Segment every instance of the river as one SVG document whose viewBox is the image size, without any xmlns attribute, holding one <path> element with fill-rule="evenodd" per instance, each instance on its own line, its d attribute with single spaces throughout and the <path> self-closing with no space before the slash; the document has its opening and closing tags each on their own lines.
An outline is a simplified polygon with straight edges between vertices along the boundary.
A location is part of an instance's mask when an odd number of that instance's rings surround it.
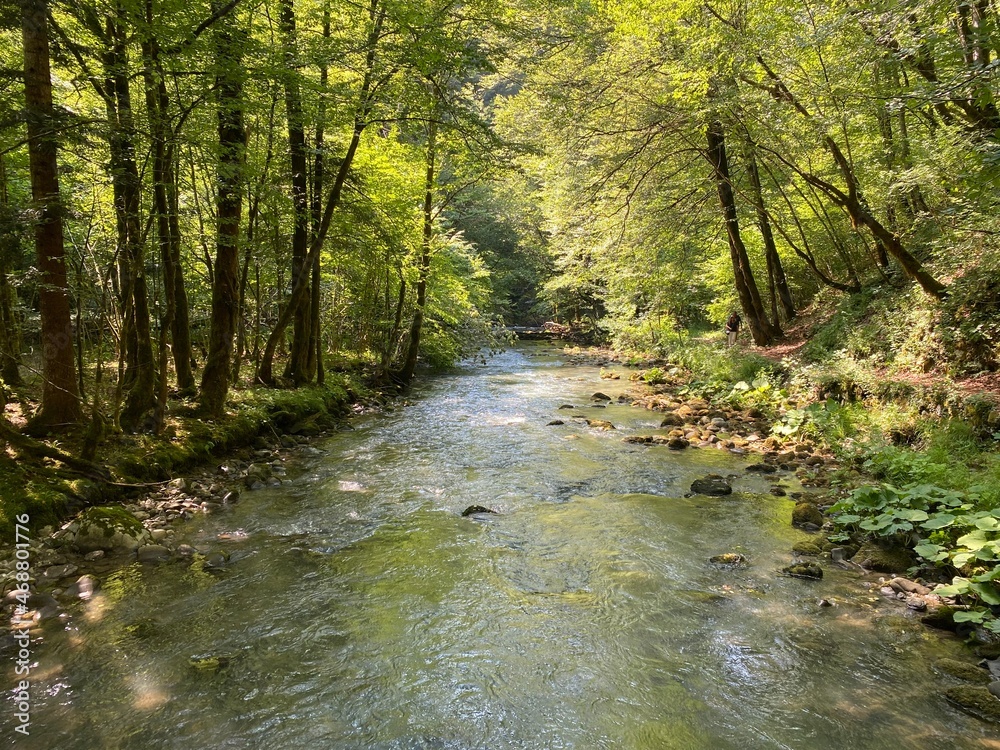
<svg viewBox="0 0 1000 750">
<path fill-rule="evenodd" d="M 947 682 L 931 666 L 940 657 L 967 658 L 959 642 L 921 626 L 914 617 L 875 596 L 860 595 L 854 576 L 827 563 L 822 582 L 781 577 L 793 543 L 808 536 L 790 526 L 792 501 L 766 493 L 771 482 L 742 472 L 750 460 L 719 451 L 625 444 L 623 435 L 656 432 L 660 415 L 625 405 L 589 406 L 596 389 L 617 397 L 628 381 L 601 381 L 596 367 L 569 365 L 546 345 L 526 345 L 427 382 L 391 413 L 359 417 L 350 429 L 317 443 L 324 455 L 305 459 L 282 486 L 250 492 L 230 512 L 188 520 L 177 533 L 199 549 L 228 551 L 232 558 L 220 572 L 187 562 L 125 567 L 107 577 L 99 594 L 35 645 L 30 737 L 12 734 L 8 715 L 2 728 L 13 746 L 48 750 L 412 748 L 691 750 L 737 748 L 945 750 L 1000 747 L 995 730 L 951 708 L 940 695 Z M 729 498 L 685 497 L 692 480 L 709 472 L 738 475 Z M 709 563 L 708 557 L 731 550 L 748 555 L 750 567 L 734 570 Z M 571 415 L 610 420 L 619 429 L 600 432 Z M 462 518 L 461 511 L 476 503 L 499 513 Z"/>
</svg>

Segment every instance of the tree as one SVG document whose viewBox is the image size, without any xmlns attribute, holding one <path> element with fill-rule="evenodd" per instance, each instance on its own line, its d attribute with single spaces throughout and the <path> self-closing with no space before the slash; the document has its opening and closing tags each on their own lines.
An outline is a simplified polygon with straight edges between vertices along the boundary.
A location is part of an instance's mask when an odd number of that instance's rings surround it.
<svg viewBox="0 0 1000 750">
<path fill-rule="evenodd" d="M 239 307 L 239 247 L 245 149 L 245 137 L 243 115 L 243 72 L 241 66 L 241 44 L 238 25 L 231 15 L 220 21 L 215 33 L 215 73 L 219 152 L 216 205 L 217 227 L 211 314 L 211 325 L 208 354 L 201 382 L 200 404 L 209 415 L 217 417 L 222 414 L 228 391 L 234 338 Z M 219 6 L 212 6 L 217 14 Z"/>
<path fill-rule="evenodd" d="M 34 231 L 40 278 L 39 303 L 41 314 L 43 373 L 42 404 L 27 426 L 31 432 L 39 433 L 60 425 L 78 424 L 82 416 L 73 352 L 72 326 L 63 234 L 63 208 L 59 190 L 57 164 L 56 120 L 53 109 L 49 55 L 47 4 L 44 0 L 21 0 L 25 100 L 32 193 L 35 214 Z"/>
</svg>

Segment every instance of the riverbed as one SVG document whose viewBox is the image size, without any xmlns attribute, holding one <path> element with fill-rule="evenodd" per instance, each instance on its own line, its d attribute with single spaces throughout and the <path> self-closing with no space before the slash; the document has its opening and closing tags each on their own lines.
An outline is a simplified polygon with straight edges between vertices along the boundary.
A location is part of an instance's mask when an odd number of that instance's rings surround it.
<svg viewBox="0 0 1000 750">
<path fill-rule="evenodd" d="M 67 620 L 47 627 L 35 642 L 30 736 L 14 734 L 9 710 L 2 725 L 12 746 L 50 750 L 312 748 L 611 748 L 627 750 L 1000 748 L 996 730 L 950 707 L 940 695 L 950 683 L 932 668 L 937 658 L 969 658 L 958 640 L 925 628 L 907 610 L 858 588 L 856 575 L 825 561 L 821 582 L 783 577 L 794 543 L 810 536 L 790 525 L 793 501 L 768 493 L 774 481 L 743 471 L 754 460 L 711 448 L 678 450 L 622 442 L 626 435 L 657 434 L 661 415 L 615 401 L 629 382 L 600 380 L 598 367 L 572 365 L 545 344 L 525 345 L 426 382 L 392 412 L 356 418 L 352 428 L 315 444 L 323 454 L 303 460 L 282 485 L 247 493 L 230 511 L 189 520 L 177 528 L 178 541 L 230 557 L 224 567 L 208 569 L 200 558 L 151 566 L 132 564 L 107 575 L 97 596 L 74 606 Z M 690 483 L 708 473 L 730 476 L 735 492 L 724 499 L 690 495 Z M 708 558 L 729 551 L 747 556 L 745 569 L 712 564 Z M 598 389 L 613 399 L 604 409 L 590 400 Z M 598 430 L 583 419 L 611 421 L 616 430 Z M 497 513 L 461 516 L 473 504 Z"/>
</svg>

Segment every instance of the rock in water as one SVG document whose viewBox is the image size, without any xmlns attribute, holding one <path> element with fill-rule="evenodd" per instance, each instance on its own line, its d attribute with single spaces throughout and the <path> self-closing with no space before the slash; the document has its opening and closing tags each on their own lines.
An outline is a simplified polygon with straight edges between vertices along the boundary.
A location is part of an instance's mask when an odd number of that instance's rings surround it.
<svg viewBox="0 0 1000 750">
<path fill-rule="evenodd" d="M 476 514 L 497 514 L 497 511 L 478 505 L 471 505 L 464 510 L 461 514 L 464 517 Z"/>
<path fill-rule="evenodd" d="M 796 526 L 803 526 L 807 524 L 811 524 L 820 527 L 824 522 L 824 517 L 822 513 L 815 504 L 806 502 L 800 502 L 794 507 L 792 515 L 792 524 Z"/>
<path fill-rule="evenodd" d="M 691 491 L 697 494 L 713 496 L 724 496 L 732 493 L 732 487 L 721 475 L 711 474 L 703 478 L 694 481 L 691 486 Z"/>
<path fill-rule="evenodd" d="M 84 553 L 99 550 L 111 552 L 132 551 L 152 540 L 150 534 L 136 518 L 122 508 L 109 506 L 88 508 L 68 528 L 68 538 L 77 550 Z"/>
<path fill-rule="evenodd" d="M 729 552 L 731 553 L 725 553 L 711 557 L 709 561 L 716 564 L 730 566 L 745 566 L 749 562 L 743 554 Z"/>
<path fill-rule="evenodd" d="M 612 399 L 607 395 L 602 392 L 597 392 L 592 395 L 592 400 L 599 401 L 609 401 Z"/>
<path fill-rule="evenodd" d="M 746 467 L 746 472 L 765 473 L 773 473 L 777 471 L 777 467 L 764 463 L 758 463 Z"/>
<path fill-rule="evenodd" d="M 812 563 L 798 563 L 782 569 L 783 574 L 793 577 L 809 579 L 821 579 L 823 576 L 823 572 L 819 565 Z"/>
</svg>

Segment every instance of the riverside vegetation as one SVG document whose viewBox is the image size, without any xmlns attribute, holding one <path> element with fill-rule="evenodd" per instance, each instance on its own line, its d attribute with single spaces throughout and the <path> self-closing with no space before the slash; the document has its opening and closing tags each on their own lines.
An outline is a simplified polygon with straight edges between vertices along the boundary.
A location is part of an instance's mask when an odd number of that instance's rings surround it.
<svg viewBox="0 0 1000 750">
<path fill-rule="evenodd" d="M 421 367 L 446 367 L 471 353 L 504 345 L 506 325 L 547 326 L 574 341 L 657 358 L 640 379 L 680 400 L 704 399 L 694 423 L 681 414 L 667 444 L 759 445 L 779 456 L 790 441 L 806 479 L 829 491 L 820 551 L 851 545 L 893 555 L 892 569 L 937 585 L 951 626 L 985 641 L 1000 629 L 1000 459 L 1000 377 L 1000 147 L 1000 20 L 992 2 L 927 0 L 849 3 L 617 0 L 605 3 L 451 0 L 232 0 L 228 2 L 23 0 L 0 10 L 0 240 L 0 532 L 10 541 L 12 519 L 27 513 L 36 532 L 90 504 L 125 499 L 207 461 L 229 460 L 234 451 L 274 451 L 283 431 L 300 435 L 332 428 L 354 403 L 407 389 Z M 738 308 L 753 346 L 723 350 L 717 331 Z M 754 431 L 729 437 L 710 411 L 736 409 Z M 216 504 L 231 489 L 206 480 L 186 502 Z M 245 453 L 235 473 L 269 471 Z"/>
</svg>

